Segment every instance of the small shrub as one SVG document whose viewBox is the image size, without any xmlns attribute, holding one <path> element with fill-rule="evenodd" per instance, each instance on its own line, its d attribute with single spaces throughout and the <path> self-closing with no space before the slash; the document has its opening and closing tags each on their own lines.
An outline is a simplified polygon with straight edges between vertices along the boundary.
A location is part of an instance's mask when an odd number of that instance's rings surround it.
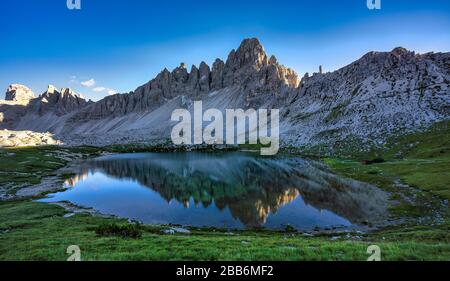
<svg viewBox="0 0 450 281">
<path fill-rule="evenodd" d="M 365 160 L 362 162 L 366 165 L 374 164 L 379 163 L 383 163 L 386 161 L 382 158 L 380 157 L 376 157 L 378 158 L 375 158 L 371 160 Z"/>
<path fill-rule="evenodd" d="M 94 229 L 97 235 L 100 236 L 116 236 L 126 238 L 132 238 L 136 239 L 141 237 L 142 235 L 142 226 L 139 224 L 131 224 L 119 225 L 115 223 L 110 223 L 108 224 L 104 224 L 99 226 Z"/>
<path fill-rule="evenodd" d="M 297 229 L 292 226 L 288 224 L 287 226 L 286 224 L 284 231 L 288 233 L 298 232 L 297 231 Z"/>
</svg>

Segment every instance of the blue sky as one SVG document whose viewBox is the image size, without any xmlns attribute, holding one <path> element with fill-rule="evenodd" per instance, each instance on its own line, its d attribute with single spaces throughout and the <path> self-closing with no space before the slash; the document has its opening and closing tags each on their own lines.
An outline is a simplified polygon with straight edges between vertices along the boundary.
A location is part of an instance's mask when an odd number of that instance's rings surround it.
<svg viewBox="0 0 450 281">
<path fill-rule="evenodd" d="M 37 94 L 43 93 L 48 83 L 59 87 L 71 87 L 88 98 L 98 100 L 113 92 L 129 92 L 152 78 L 165 67 L 172 69 L 184 61 L 187 65 L 198 64 L 203 60 L 210 64 L 218 57 L 225 60 L 230 49 L 237 48 L 242 39 L 249 37 L 258 37 L 269 54 L 275 54 L 280 63 L 293 68 L 300 74 L 317 71 L 319 64 L 326 70 L 334 70 L 352 62 L 370 50 L 387 51 L 399 45 L 418 52 L 439 51 L 450 51 L 450 0 L 381 0 L 382 10 L 369 10 L 366 6 L 366 0 L 303 1 L 299 0 L 254 1 L 250 0 L 205 1 L 201 0 L 182 1 L 118 0 L 81 0 L 81 10 L 69 10 L 66 6 L 66 0 L 1 0 L 0 4 L 2 15 L 0 19 L 0 98 L 9 83 L 21 83 L 27 85 Z"/>
</svg>

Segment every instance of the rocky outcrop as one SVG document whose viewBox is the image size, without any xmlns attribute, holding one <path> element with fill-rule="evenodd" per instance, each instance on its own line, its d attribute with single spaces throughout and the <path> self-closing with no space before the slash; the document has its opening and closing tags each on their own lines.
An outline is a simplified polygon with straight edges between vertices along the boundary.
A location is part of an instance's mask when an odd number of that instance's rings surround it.
<svg viewBox="0 0 450 281">
<path fill-rule="evenodd" d="M 29 146 L 52 145 L 56 145 L 61 144 L 61 142 L 53 138 L 53 134 L 49 133 L 40 133 L 29 131 L 18 131 L 0 130 L 0 147 L 14 147 Z"/>
<path fill-rule="evenodd" d="M 268 99 L 272 99 L 286 88 L 292 89 L 297 87 L 300 80 L 295 72 L 291 69 L 279 64 L 275 56 L 272 55 L 269 60 L 264 48 L 256 38 L 245 39 L 237 50 L 232 50 L 229 55 L 226 63 L 218 59 L 213 63 L 212 74 L 211 89 L 216 90 L 224 88 L 236 86 L 240 87 L 244 95 L 246 95 L 247 99 L 255 96 L 269 94 L 269 96 L 264 96 Z"/>
<path fill-rule="evenodd" d="M 51 112 L 57 115 L 57 116 L 61 116 L 72 112 L 77 111 L 89 104 L 86 100 L 69 88 L 62 88 L 59 92 L 53 85 L 49 85 L 47 91 L 42 94 L 35 102 L 37 103 L 38 111 L 41 115 Z"/>
<path fill-rule="evenodd" d="M 285 96 L 286 92 L 298 87 L 299 79 L 295 71 L 278 64 L 277 60 L 274 55 L 269 59 L 262 46 L 256 38 L 245 39 L 237 50 L 232 50 L 229 55 L 227 60 L 223 68 L 222 74 L 223 87 L 239 86 L 248 102 L 246 106 L 257 107 L 261 106 L 280 96 Z"/>
<path fill-rule="evenodd" d="M 25 86 L 20 84 L 13 84 L 8 87 L 6 91 L 5 98 L 6 101 L 23 102 L 27 102 L 34 98 L 35 96 L 32 90 Z"/>
<path fill-rule="evenodd" d="M 210 86 L 212 90 L 218 90 L 224 87 L 224 73 L 225 63 L 220 59 L 216 59 L 214 63 L 213 63 L 211 75 L 211 84 Z"/>
<path fill-rule="evenodd" d="M 199 68 L 199 76 L 198 85 L 201 93 L 207 93 L 210 91 L 211 85 L 211 73 L 210 68 L 205 62 L 201 62 Z"/>
</svg>

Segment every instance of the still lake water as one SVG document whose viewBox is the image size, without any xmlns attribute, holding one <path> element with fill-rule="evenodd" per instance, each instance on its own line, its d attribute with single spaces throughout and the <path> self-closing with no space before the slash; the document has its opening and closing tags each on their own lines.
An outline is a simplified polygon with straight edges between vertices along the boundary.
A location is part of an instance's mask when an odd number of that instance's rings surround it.
<svg viewBox="0 0 450 281">
<path fill-rule="evenodd" d="M 331 173 L 320 163 L 299 158 L 278 156 L 273 158 L 261 157 L 256 154 L 241 152 L 223 153 L 174 152 L 170 153 L 141 153 L 109 155 L 82 162 L 76 168 L 76 175 L 65 182 L 66 190 L 52 194 L 39 201 L 48 202 L 69 201 L 81 206 L 93 208 L 103 213 L 136 220 L 151 224 L 174 224 L 196 226 L 208 226 L 230 228 L 243 228 L 262 227 L 274 229 L 283 229 L 288 224 L 300 230 L 310 230 L 315 228 L 356 227 L 365 221 L 380 218 L 385 212 L 387 197 L 382 191 L 368 184 L 341 178 Z"/>
</svg>

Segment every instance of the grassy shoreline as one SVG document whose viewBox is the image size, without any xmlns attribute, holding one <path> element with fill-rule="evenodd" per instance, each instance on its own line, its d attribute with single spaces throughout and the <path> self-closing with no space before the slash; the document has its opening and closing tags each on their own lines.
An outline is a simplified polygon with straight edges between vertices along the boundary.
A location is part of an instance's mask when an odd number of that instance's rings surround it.
<svg viewBox="0 0 450 281">
<path fill-rule="evenodd" d="M 129 224 L 125 219 L 105 218 L 80 214 L 70 217 L 63 217 L 66 212 L 63 208 L 49 204 L 25 201 L 0 202 L 0 260 L 66 260 L 69 255 L 65 253 L 69 245 L 78 245 L 81 250 L 82 260 L 362 260 L 368 259 L 367 247 L 374 244 L 380 246 L 383 260 L 450 260 L 450 229 L 449 224 L 437 226 L 432 230 L 421 227 L 414 227 L 385 230 L 374 234 L 357 236 L 345 234 L 340 235 L 334 234 L 310 237 L 301 233 L 266 231 L 238 231 L 228 232 L 210 229 L 191 229 L 189 234 L 167 234 L 163 232 L 169 226 L 142 226 L 142 236 L 136 239 L 117 236 L 99 236 L 94 229 L 108 222 L 123 225 Z"/>
</svg>

